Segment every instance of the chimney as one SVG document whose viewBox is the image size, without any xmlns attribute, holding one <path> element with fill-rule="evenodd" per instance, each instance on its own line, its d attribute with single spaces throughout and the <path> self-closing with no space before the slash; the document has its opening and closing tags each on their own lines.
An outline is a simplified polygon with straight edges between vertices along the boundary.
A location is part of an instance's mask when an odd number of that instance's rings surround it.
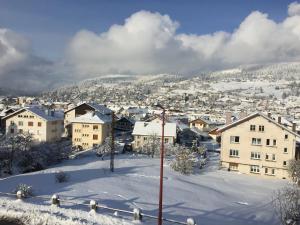
<svg viewBox="0 0 300 225">
<path fill-rule="evenodd" d="M 278 123 L 281 124 L 281 116 L 278 116 Z"/>
<path fill-rule="evenodd" d="M 225 113 L 226 121 L 226 125 L 228 125 L 232 123 L 232 113 L 231 112 L 227 112 Z"/>
<path fill-rule="evenodd" d="M 267 114 L 270 119 L 271 117 L 271 113 L 269 111 L 268 114 Z"/>
<path fill-rule="evenodd" d="M 295 132 L 296 132 L 296 123 L 293 123 L 292 126 L 292 131 Z"/>
</svg>

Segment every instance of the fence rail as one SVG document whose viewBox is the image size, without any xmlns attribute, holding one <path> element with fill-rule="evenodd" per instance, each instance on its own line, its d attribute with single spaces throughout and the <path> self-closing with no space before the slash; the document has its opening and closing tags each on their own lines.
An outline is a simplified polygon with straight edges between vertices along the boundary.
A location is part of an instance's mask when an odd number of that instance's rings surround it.
<svg viewBox="0 0 300 225">
<path fill-rule="evenodd" d="M 77 202 L 62 198 L 57 195 L 49 196 L 32 196 L 26 197 L 22 191 L 18 191 L 17 193 L 10 193 L 0 192 L 0 195 L 12 197 L 23 200 L 27 198 L 40 199 L 46 201 L 50 201 L 52 205 L 55 205 L 59 207 L 61 206 L 61 203 L 66 203 L 74 205 L 78 205 L 88 207 L 92 210 L 96 211 L 98 209 L 103 209 L 108 210 L 114 212 L 118 212 L 131 215 L 131 217 L 132 215 L 134 220 L 142 220 L 142 218 L 156 219 L 157 221 L 158 217 L 149 214 L 143 213 L 140 209 L 136 208 L 132 211 L 115 208 L 100 204 L 93 200 L 89 200 L 90 204 L 79 202 Z M 166 218 L 163 217 L 162 220 L 167 222 L 171 222 L 172 224 L 191 225 L 196 225 L 195 219 L 191 218 L 187 218 L 187 221 L 185 222 L 175 220 Z"/>
</svg>

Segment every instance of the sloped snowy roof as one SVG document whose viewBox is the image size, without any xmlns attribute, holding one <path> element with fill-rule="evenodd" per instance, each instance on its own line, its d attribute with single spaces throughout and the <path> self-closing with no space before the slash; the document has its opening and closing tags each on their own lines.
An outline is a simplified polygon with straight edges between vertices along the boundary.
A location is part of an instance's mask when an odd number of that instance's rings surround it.
<svg viewBox="0 0 300 225">
<path fill-rule="evenodd" d="M 103 105 L 92 103 L 82 103 L 72 108 L 67 110 L 66 112 L 65 110 L 65 113 L 70 111 L 80 106 L 85 104 L 95 109 L 95 111 L 98 111 L 103 114 L 111 114 L 112 112 L 112 110 L 111 110 L 105 106 Z"/>
<path fill-rule="evenodd" d="M 63 112 L 61 111 L 56 110 L 51 112 L 51 110 L 45 109 L 39 106 L 32 106 L 30 107 L 25 107 L 18 110 L 13 113 L 10 114 L 4 117 L 4 119 L 8 118 L 9 117 L 17 114 L 25 110 L 29 111 L 38 116 L 48 121 L 63 120 L 64 116 Z"/>
<path fill-rule="evenodd" d="M 96 123 L 100 124 L 109 123 L 113 120 L 111 120 L 111 115 L 105 115 L 98 111 L 94 111 L 96 112 L 89 112 L 85 114 L 78 117 L 77 117 L 70 122 L 75 123 Z"/>
<path fill-rule="evenodd" d="M 161 123 L 151 122 L 145 122 L 139 121 L 135 123 L 134 129 L 132 134 L 135 135 L 154 135 L 161 136 L 162 130 L 162 128 Z M 172 137 L 176 137 L 176 123 L 166 123 L 165 126 L 164 133 L 165 131 L 165 136 Z"/>
</svg>

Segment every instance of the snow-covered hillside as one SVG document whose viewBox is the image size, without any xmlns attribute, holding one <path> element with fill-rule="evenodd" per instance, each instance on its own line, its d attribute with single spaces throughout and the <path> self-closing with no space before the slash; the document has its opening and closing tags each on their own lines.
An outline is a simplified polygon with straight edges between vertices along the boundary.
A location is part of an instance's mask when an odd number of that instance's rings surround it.
<svg viewBox="0 0 300 225">
<path fill-rule="evenodd" d="M 101 204 L 126 210 L 131 210 L 136 207 L 140 208 L 147 214 L 157 215 L 157 211 L 159 179 L 159 160 L 142 156 L 120 155 L 116 158 L 116 169 L 114 173 L 108 172 L 109 160 L 102 160 L 91 154 L 82 158 L 67 161 L 53 168 L 38 172 L 11 177 L 0 180 L 0 192 L 11 192 L 20 182 L 33 186 L 36 195 L 47 195 L 58 194 L 64 199 L 87 203 L 92 199 L 96 200 Z M 171 170 L 167 161 L 165 162 L 164 189 L 164 205 L 163 212 L 165 217 L 185 221 L 187 217 L 194 217 L 200 225 L 237 225 L 241 224 L 254 225 L 273 225 L 280 224 L 276 216 L 271 203 L 271 199 L 273 191 L 285 185 L 287 181 L 258 178 L 231 172 L 217 170 L 218 158 L 214 155 L 209 162 L 209 166 L 199 174 L 184 176 Z M 57 170 L 66 171 L 70 176 L 69 182 L 63 183 L 55 183 L 54 175 Z M 88 219 L 88 207 L 61 205 L 67 210 L 81 210 Z M 38 202 L 28 199 L 35 204 L 49 205 L 49 202 Z M 146 220 L 144 224 L 156 224 L 155 220 Z M 103 211 L 102 214 L 113 215 Z"/>
</svg>

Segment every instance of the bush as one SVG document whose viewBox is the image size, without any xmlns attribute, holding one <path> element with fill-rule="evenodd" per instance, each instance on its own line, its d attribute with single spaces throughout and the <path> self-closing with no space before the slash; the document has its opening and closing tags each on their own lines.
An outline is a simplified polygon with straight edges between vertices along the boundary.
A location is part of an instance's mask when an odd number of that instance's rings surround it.
<svg viewBox="0 0 300 225">
<path fill-rule="evenodd" d="M 66 182 L 69 180 L 69 175 L 63 171 L 58 171 L 55 175 L 55 180 L 57 183 L 61 183 Z"/>
<path fill-rule="evenodd" d="M 33 191 L 32 186 L 31 186 L 24 184 L 20 183 L 22 184 L 18 184 L 14 191 L 12 192 L 16 194 L 18 191 L 22 191 L 23 195 L 23 197 L 27 198 L 28 197 L 33 196 Z"/>
</svg>

